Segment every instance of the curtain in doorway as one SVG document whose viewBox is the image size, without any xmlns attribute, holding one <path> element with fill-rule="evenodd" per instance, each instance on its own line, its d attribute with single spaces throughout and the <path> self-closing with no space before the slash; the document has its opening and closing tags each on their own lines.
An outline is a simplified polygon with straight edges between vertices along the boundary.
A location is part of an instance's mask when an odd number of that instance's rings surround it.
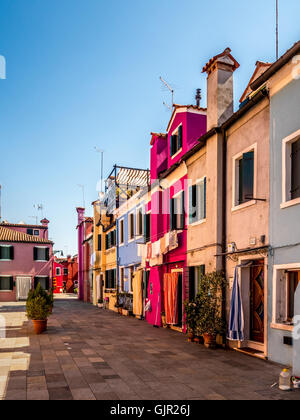
<svg viewBox="0 0 300 420">
<path fill-rule="evenodd" d="M 248 265 L 239 265 L 235 267 L 234 280 L 232 292 L 231 302 L 231 306 L 229 322 L 229 327 L 228 334 L 227 338 L 232 341 L 244 341 L 244 315 L 242 299 L 239 282 L 239 269 Z"/>
<path fill-rule="evenodd" d="M 178 281 L 179 273 L 166 273 L 164 276 L 164 303 L 166 319 L 166 323 L 170 325 L 176 325 L 178 322 Z"/>
<path fill-rule="evenodd" d="M 139 270 L 134 274 L 133 283 L 133 311 L 134 315 L 138 316 L 142 316 L 143 314 L 143 270 Z"/>
</svg>

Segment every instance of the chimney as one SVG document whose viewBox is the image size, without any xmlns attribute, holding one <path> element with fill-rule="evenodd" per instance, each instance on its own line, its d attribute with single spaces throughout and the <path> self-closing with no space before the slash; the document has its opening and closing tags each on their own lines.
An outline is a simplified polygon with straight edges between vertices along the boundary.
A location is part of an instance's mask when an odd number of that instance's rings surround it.
<svg viewBox="0 0 300 420">
<path fill-rule="evenodd" d="M 43 226 L 48 228 L 49 222 L 50 224 L 49 219 L 48 221 L 45 217 L 44 219 L 39 222 L 43 225 L 41 226 Z"/>
<path fill-rule="evenodd" d="M 231 49 L 227 48 L 224 52 L 212 58 L 203 69 L 203 73 L 206 72 L 208 76 L 207 77 L 207 129 L 208 131 L 214 127 L 222 125 L 233 113 L 234 108 L 233 105 L 233 73 L 240 65 L 231 54 Z"/>
<path fill-rule="evenodd" d="M 77 208 L 76 209 L 76 210 L 78 214 L 78 226 L 84 221 L 85 209 L 86 208 L 79 207 Z"/>
</svg>

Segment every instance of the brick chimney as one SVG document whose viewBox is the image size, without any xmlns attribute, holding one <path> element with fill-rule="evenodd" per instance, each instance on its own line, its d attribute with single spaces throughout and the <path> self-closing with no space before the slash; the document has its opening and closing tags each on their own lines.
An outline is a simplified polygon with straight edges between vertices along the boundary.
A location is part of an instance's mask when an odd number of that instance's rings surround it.
<svg viewBox="0 0 300 420">
<path fill-rule="evenodd" d="M 214 127 L 220 126 L 222 124 L 233 114 L 234 107 L 233 106 L 233 73 L 240 65 L 231 54 L 230 48 L 226 48 L 224 52 L 214 57 L 207 63 L 203 69 L 203 73 L 207 72 L 207 129 L 208 131 Z"/>
</svg>

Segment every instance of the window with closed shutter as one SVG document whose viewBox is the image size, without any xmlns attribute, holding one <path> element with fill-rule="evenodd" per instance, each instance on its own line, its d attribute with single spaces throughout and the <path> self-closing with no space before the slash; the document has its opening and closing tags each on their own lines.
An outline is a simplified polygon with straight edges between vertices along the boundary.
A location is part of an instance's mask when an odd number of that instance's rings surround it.
<svg viewBox="0 0 300 420">
<path fill-rule="evenodd" d="M 0 276 L 0 290 L 3 291 L 13 291 L 14 285 L 13 277 L 9 276 Z"/>
<path fill-rule="evenodd" d="M 151 241 L 151 214 L 149 213 L 145 215 L 144 228 L 144 233 L 145 243 L 147 243 Z"/>
<path fill-rule="evenodd" d="M 39 283 L 44 290 L 49 290 L 50 284 L 49 284 L 50 282 L 49 277 L 41 276 L 36 276 L 34 279 L 34 288 L 36 288 Z"/>
<path fill-rule="evenodd" d="M 120 243 L 123 244 L 124 242 L 124 222 L 123 218 L 120 222 Z"/>
<path fill-rule="evenodd" d="M 2 246 L 4 245 L 0 246 L 0 260 L 13 260 L 14 258 L 14 247 L 12 246 Z"/>
<path fill-rule="evenodd" d="M 300 139 L 298 140 L 292 144 L 291 165 L 291 199 L 295 199 L 300 198 Z"/>
<path fill-rule="evenodd" d="M 132 212 L 129 216 L 129 232 L 130 240 L 134 239 L 134 215 Z"/>
<path fill-rule="evenodd" d="M 100 233 L 98 236 L 98 251 L 101 251 L 102 249 L 102 236 Z"/>
<path fill-rule="evenodd" d="M 251 151 L 244 154 L 243 155 L 242 159 L 239 160 L 238 165 L 238 195 L 239 199 L 237 204 L 242 204 L 247 202 L 253 200 L 254 188 L 254 151 Z"/>
<path fill-rule="evenodd" d="M 49 261 L 50 257 L 50 249 L 48 248 L 34 247 L 33 252 L 34 256 L 34 260 L 37 261 Z"/>
</svg>

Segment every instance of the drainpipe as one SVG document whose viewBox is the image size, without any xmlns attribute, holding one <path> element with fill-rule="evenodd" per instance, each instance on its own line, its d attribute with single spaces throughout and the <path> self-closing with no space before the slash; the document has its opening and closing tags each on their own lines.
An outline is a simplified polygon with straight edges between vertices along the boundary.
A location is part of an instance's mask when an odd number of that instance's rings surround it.
<svg viewBox="0 0 300 420">
<path fill-rule="evenodd" d="M 223 168 L 222 194 L 222 255 L 222 270 L 224 274 L 225 279 L 227 279 L 227 262 L 225 253 L 227 249 L 227 192 L 227 142 L 226 129 L 222 128 L 222 133 L 223 155 L 223 161 L 222 163 Z M 224 286 L 222 292 L 223 301 L 222 304 L 222 316 L 226 323 L 226 300 L 227 288 L 228 287 Z M 224 343 L 224 347 L 226 347 L 226 332 L 223 337 Z"/>
</svg>

